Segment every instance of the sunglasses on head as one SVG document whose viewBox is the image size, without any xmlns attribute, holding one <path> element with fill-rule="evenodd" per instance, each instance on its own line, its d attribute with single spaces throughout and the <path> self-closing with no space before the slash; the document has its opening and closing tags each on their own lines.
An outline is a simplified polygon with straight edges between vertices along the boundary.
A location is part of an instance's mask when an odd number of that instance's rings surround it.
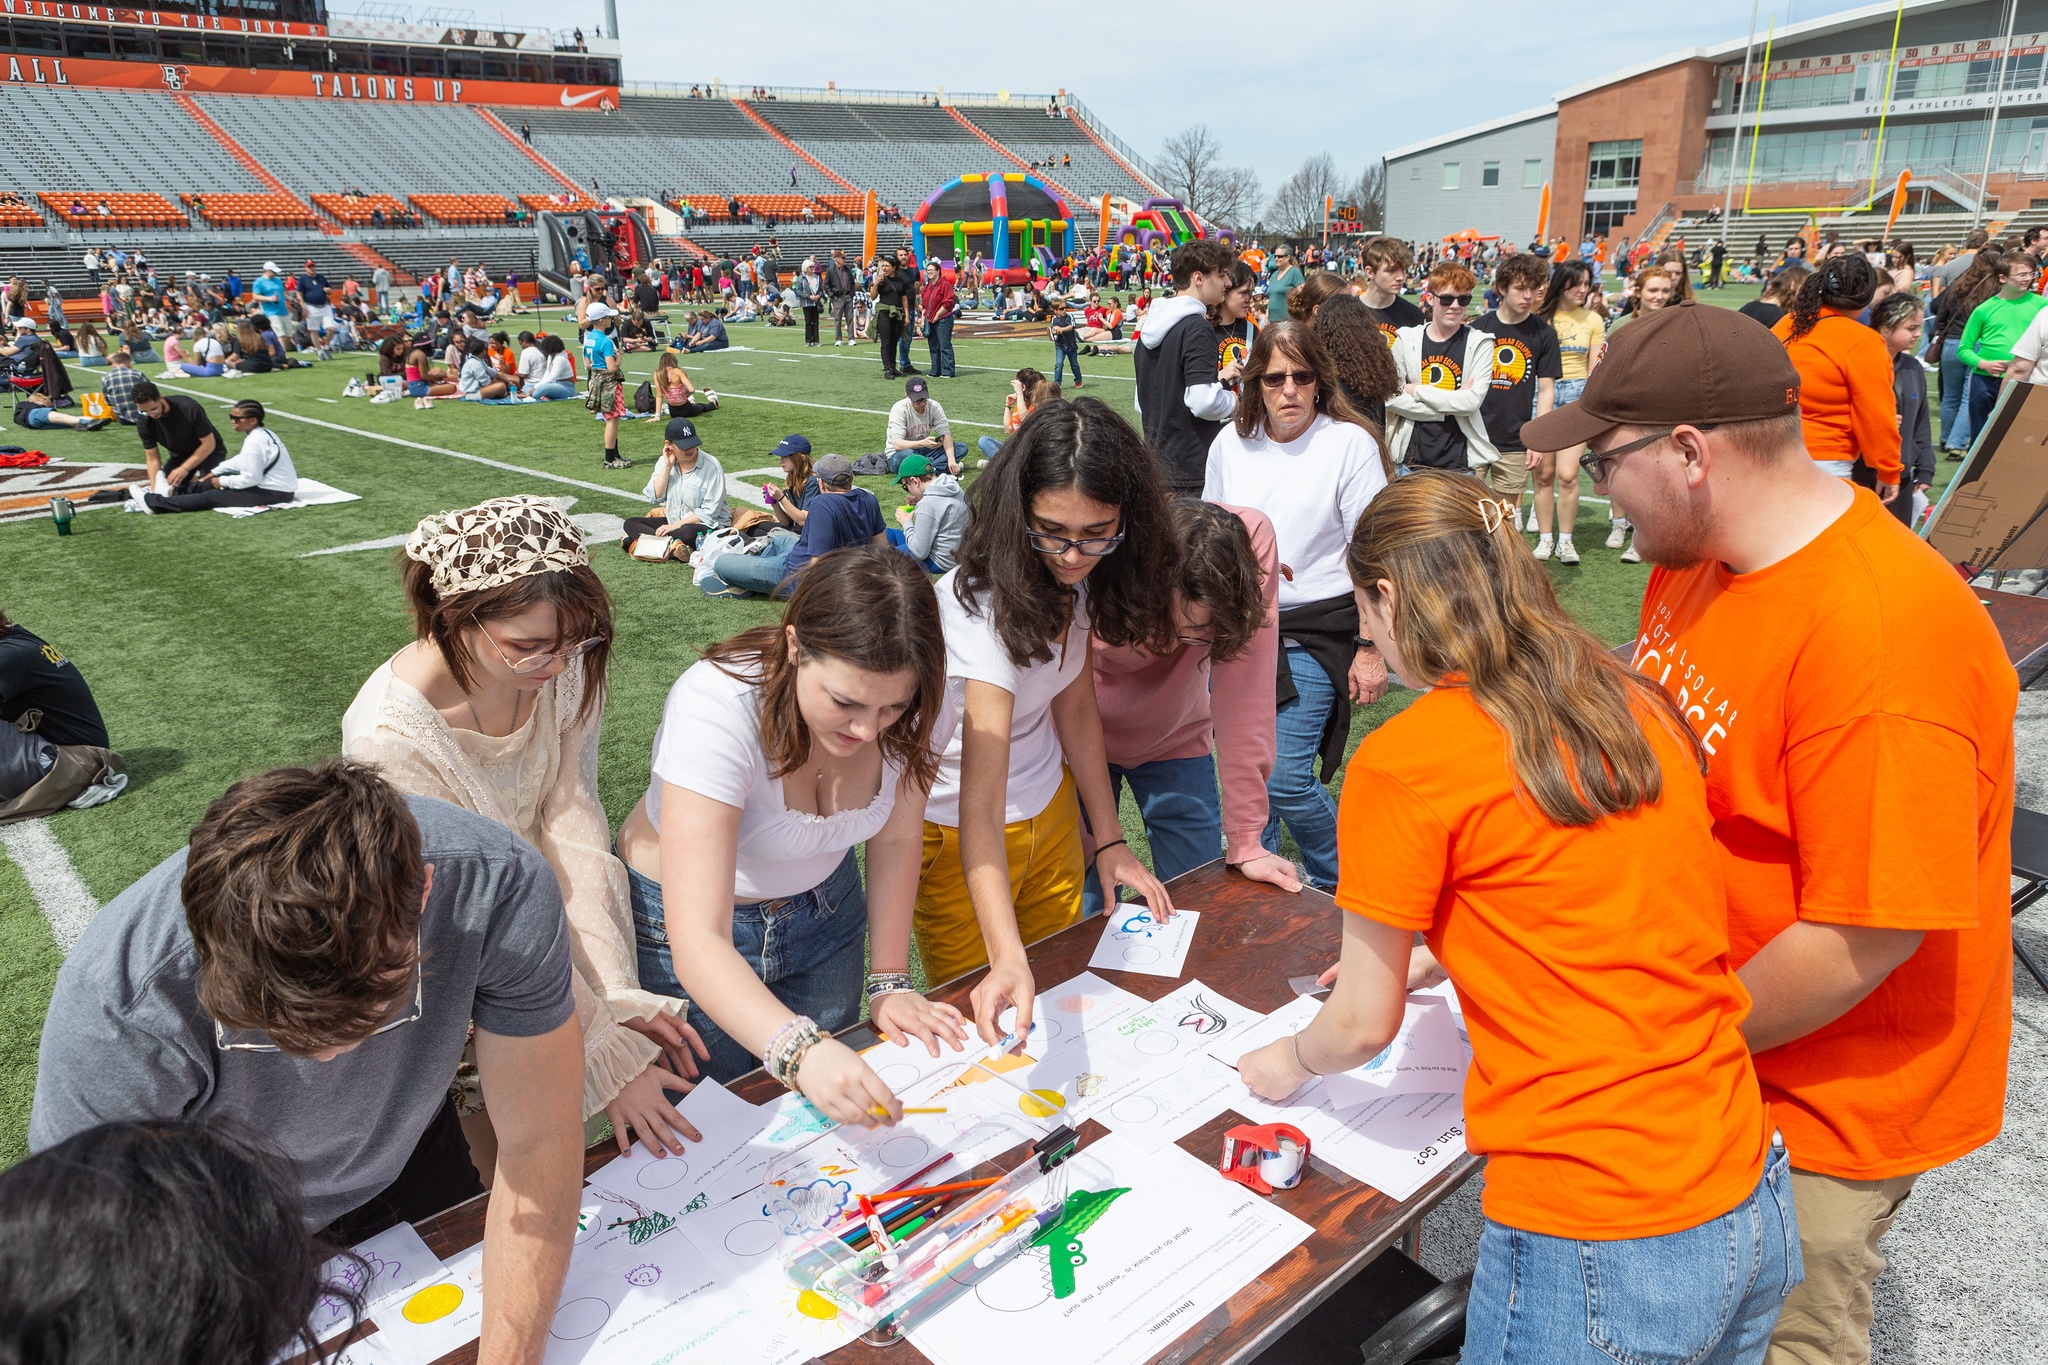
<svg viewBox="0 0 2048 1365">
<path fill-rule="evenodd" d="M 1469 293 L 1463 294 L 1437 294 L 1431 295 L 1435 302 L 1447 307 L 1460 307 L 1469 305 L 1475 295 Z"/>
</svg>

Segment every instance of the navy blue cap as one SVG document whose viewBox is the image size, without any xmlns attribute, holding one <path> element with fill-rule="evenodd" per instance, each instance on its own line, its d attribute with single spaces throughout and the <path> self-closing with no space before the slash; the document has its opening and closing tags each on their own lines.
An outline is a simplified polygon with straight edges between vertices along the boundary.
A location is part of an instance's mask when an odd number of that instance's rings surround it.
<svg viewBox="0 0 2048 1365">
<path fill-rule="evenodd" d="M 702 443 L 692 420 L 686 417 L 674 417 L 664 427 L 665 440 L 683 450 L 695 449 L 700 447 Z"/>
<path fill-rule="evenodd" d="M 771 453 L 772 458 L 780 458 L 788 455 L 799 454 L 810 455 L 811 445 L 807 438 L 800 434 L 793 434 L 784 438 Z"/>
</svg>

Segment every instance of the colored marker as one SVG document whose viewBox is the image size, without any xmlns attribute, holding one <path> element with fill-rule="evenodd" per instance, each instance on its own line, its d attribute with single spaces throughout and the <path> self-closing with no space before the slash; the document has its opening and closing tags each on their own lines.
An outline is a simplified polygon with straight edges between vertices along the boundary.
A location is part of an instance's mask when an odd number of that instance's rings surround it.
<svg viewBox="0 0 2048 1365">
<path fill-rule="evenodd" d="M 904 1189 L 891 1192 L 890 1198 L 910 1198 L 918 1196 L 942 1194 L 965 1190 L 984 1188 L 1001 1183 L 1006 1177 L 990 1177 L 979 1179 L 955 1182 L 915 1189 Z"/>
<path fill-rule="evenodd" d="M 879 1248 L 886 1252 L 891 1246 L 889 1236 L 883 1221 L 877 1213 L 870 1197 L 862 1195 L 858 1201 L 860 1210 L 868 1230 Z"/>
</svg>

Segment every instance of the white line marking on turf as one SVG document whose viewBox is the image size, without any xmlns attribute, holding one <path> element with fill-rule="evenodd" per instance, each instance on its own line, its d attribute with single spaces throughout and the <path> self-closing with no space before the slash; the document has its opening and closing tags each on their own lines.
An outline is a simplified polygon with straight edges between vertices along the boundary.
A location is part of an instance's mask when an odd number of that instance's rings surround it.
<svg viewBox="0 0 2048 1365">
<path fill-rule="evenodd" d="M 65 850 L 52 834 L 46 820 L 36 819 L 0 827 L 0 844 L 20 869 L 38 903 L 60 951 L 67 956 L 101 907 L 83 882 Z"/>
<path fill-rule="evenodd" d="M 436 453 L 543 480 L 560 483 L 614 496 L 644 506 L 644 501 L 637 493 L 611 486 L 538 470 L 442 447 L 408 440 L 297 414 L 266 406 L 266 413 L 327 429 L 412 449 Z M 214 398 L 225 408 L 233 405 L 208 392 L 159 381 L 157 386 L 203 398 Z"/>
<path fill-rule="evenodd" d="M 315 400 L 325 403 L 338 405 L 339 401 L 334 399 L 322 397 L 319 397 Z"/>
</svg>

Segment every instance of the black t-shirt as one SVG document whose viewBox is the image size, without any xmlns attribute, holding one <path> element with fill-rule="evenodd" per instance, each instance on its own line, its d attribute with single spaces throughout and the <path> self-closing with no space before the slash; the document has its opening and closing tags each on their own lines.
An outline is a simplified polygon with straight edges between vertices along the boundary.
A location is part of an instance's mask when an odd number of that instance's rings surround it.
<svg viewBox="0 0 2048 1365">
<path fill-rule="evenodd" d="M 144 449 L 154 446 L 169 452 L 181 460 L 190 457 L 208 434 L 214 437 L 216 451 L 224 451 L 218 433 L 206 412 L 196 400 L 183 394 L 164 395 L 169 407 L 162 417 L 153 417 L 145 413 L 138 417 L 137 430 Z"/>
<path fill-rule="evenodd" d="M 880 280 L 877 286 L 876 301 L 878 307 L 896 306 L 907 318 L 909 311 L 909 299 L 915 291 L 915 282 L 906 280 L 900 270 Z"/>
<path fill-rule="evenodd" d="M 1454 470 L 1462 473 L 1468 469 L 1467 440 L 1454 417 L 1435 422 L 1417 421 L 1405 459 L 1408 466 Z M 1463 382 L 1463 362 L 1466 348 L 1468 328 L 1461 326 L 1451 338 L 1442 342 L 1433 341 L 1426 328 L 1422 335 L 1421 384 L 1455 391 Z"/>
<path fill-rule="evenodd" d="M 1397 330 L 1424 324 L 1429 320 L 1422 309 L 1397 294 L 1385 309 L 1376 309 L 1367 304 L 1366 309 L 1381 329 L 1391 348 Z"/>
<path fill-rule="evenodd" d="M 644 282 L 635 286 L 633 292 L 634 301 L 644 312 L 652 314 L 660 310 L 662 300 L 658 286 Z"/>
<path fill-rule="evenodd" d="M 1218 336 L 1205 314 L 1197 312 L 1173 325 L 1155 348 L 1141 340 L 1135 350 L 1137 388 L 1146 442 L 1162 460 L 1166 482 L 1176 490 L 1200 490 L 1205 480 L 1208 451 L 1223 423 L 1194 417 L 1185 403 L 1185 388 L 1218 383 Z"/>
<path fill-rule="evenodd" d="M 1493 445 L 1502 450 L 1524 450 L 1520 434 L 1522 425 L 1533 417 L 1539 379 L 1561 379 L 1560 341 L 1552 325 L 1532 314 L 1517 324 L 1508 324 L 1492 311 L 1479 319 L 1478 328 L 1494 336 L 1492 384 L 1481 406 L 1481 416 Z"/>
<path fill-rule="evenodd" d="M 1777 305 L 1758 298 L 1737 309 L 1741 314 L 1752 318 L 1767 327 L 1772 327 L 1782 316 L 1784 310 Z"/>
<path fill-rule="evenodd" d="M 109 737 L 95 699 L 78 669 L 54 647 L 17 624 L 0 638 L 0 723 L 15 723 L 25 711 L 38 710 L 43 714 L 34 732 L 53 744 L 110 747 Z"/>
</svg>

